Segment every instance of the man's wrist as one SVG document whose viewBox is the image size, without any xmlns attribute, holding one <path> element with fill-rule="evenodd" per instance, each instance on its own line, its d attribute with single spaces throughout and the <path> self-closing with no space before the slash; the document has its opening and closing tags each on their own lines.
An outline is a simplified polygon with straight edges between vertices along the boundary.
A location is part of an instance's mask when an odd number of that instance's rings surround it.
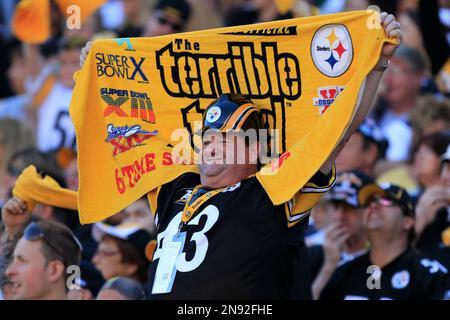
<svg viewBox="0 0 450 320">
<path fill-rule="evenodd" d="M 373 69 L 374 71 L 383 72 L 387 69 L 390 63 L 390 59 L 388 57 L 382 56 L 381 56 L 378 61 L 374 68 Z"/>
</svg>

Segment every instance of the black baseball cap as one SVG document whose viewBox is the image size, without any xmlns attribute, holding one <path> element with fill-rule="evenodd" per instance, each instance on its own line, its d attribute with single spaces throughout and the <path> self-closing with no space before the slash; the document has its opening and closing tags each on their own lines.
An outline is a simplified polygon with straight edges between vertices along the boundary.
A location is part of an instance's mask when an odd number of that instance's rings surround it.
<svg viewBox="0 0 450 320">
<path fill-rule="evenodd" d="M 362 205 L 366 205 L 371 198 L 376 195 L 385 196 L 393 201 L 403 209 L 404 214 L 413 217 L 415 216 L 414 206 L 413 202 L 411 198 L 406 190 L 399 186 L 387 183 L 377 184 L 373 183 L 365 186 L 359 191 L 358 195 L 359 201 Z"/>
<path fill-rule="evenodd" d="M 342 202 L 352 207 L 357 208 L 362 207 L 362 204 L 359 202 L 358 195 L 359 192 L 362 187 L 368 184 L 374 183 L 372 179 L 368 176 L 358 170 L 354 170 L 350 171 L 346 171 L 339 173 L 338 179 L 333 187 L 329 192 L 324 195 L 324 201 L 333 201 Z"/>
<path fill-rule="evenodd" d="M 363 122 L 358 128 L 356 132 L 360 133 L 365 139 L 370 141 L 376 144 L 378 148 L 380 156 L 384 156 L 388 146 L 388 141 L 382 130 L 376 123 L 372 118 L 366 117 Z"/>
</svg>

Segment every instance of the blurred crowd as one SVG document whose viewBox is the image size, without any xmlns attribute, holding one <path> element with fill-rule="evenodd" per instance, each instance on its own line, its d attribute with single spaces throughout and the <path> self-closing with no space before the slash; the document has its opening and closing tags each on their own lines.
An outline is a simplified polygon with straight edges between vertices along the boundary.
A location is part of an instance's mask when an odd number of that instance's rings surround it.
<svg viewBox="0 0 450 320">
<path fill-rule="evenodd" d="M 67 29 L 63 11 L 51 0 L 51 37 L 40 45 L 18 41 L 11 27 L 11 20 L 18 0 L 2 0 L 0 8 L 0 205 L 3 209 L 0 230 L 0 297 L 4 299 L 145 299 L 148 271 L 155 244 L 155 222 L 145 197 L 105 221 L 91 225 L 80 225 L 75 211 L 37 204 L 31 214 L 19 215 L 15 212 L 26 211 L 23 202 L 12 198 L 11 192 L 17 177 L 28 165 L 33 164 L 41 174 L 50 176 L 62 186 L 74 190 L 78 189 L 75 131 L 68 111 L 74 84 L 73 75 L 79 68 L 80 52 L 88 40 L 121 37 L 148 37 L 197 30 L 364 9 L 372 5 L 394 14 L 402 26 L 404 41 L 392 59 L 385 74 L 371 113 L 339 155 L 336 164 L 340 178 L 335 186 L 313 210 L 305 240 L 309 248 L 313 297 L 339 298 L 336 288 L 340 286 L 336 270 L 371 250 L 378 252 L 381 257 L 397 257 L 388 248 L 397 247 L 397 255 L 411 249 L 424 255 L 446 270 L 450 268 L 450 0 L 399 0 L 395 1 L 339 0 L 294 0 L 290 6 L 282 5 L 286 1 L 261 0 L 109 0 L 83 21 L 80 29 Z M 368 205 L 359 194 L 367 179 L 373 179 L 396 204 L 406 208 L 408 220 L 379 219 L 368 217 L 368 210 L 374 203 Z M 72 284 L 72 273 L 65 272 L 69 265 L 80 265 L 81 274 Z M 405 197 L 397 195 L 399 190 L 406 190 Z M 389 206 L 380 199 L 378 205 Z M 402 187 L 396 191 L 391 185 Z"/>
</svg>

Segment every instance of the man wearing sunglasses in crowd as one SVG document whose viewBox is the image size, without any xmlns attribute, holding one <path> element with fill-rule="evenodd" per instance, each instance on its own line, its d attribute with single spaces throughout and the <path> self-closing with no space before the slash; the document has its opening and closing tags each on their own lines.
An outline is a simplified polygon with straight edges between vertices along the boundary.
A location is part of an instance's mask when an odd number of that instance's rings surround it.
<svg viewBox="0 0 450 320">
<path fill-rule="evenodd" d="M 191 8 L 189 3 L 184 0 L 159 0 L 156 4 L 143 32 L 142 36 L 147 37 L 159 36 L 164 35 L 182 32 L 184 31 L 191 14 Z"/>
<path fill-rule="evenodd" d="M 438 261 L 419 255 L 411 246 L 415 236 L 414 229 L 414 207 L 410 197 L 403 188 L 388 184 L 368 184 L 360 190 L 358 196 L 360 201 L 366 208 L 364 214 L 364 225 L 370 244 L 369 252 L 341 266 L 337 269 L 320 295 L 320 299 L 327 300 L 382 300 L 450 299 L 450 280 L 448 270 Z"/>
<path fill-rule="evenodd" d="M 69 267 L 72 266 L 79 266 L 81 257 L 81 246 L 69 228 L 60 223 L 53 221 L 31 222 L 25 229 L 22 236 L 14 249 L 13 260 L 6 270 L 5 275 L 7 276 L 9 285 L 9 297 L 13 299 L 52 300 L 66 300 L 69 288 L 68 284 L 75 284 L 75 279 L 70 283 L 69 278 L 73 273 Z M 16 224 L 14 227 L 20 226 L 20 224 Z"/>
</svg>

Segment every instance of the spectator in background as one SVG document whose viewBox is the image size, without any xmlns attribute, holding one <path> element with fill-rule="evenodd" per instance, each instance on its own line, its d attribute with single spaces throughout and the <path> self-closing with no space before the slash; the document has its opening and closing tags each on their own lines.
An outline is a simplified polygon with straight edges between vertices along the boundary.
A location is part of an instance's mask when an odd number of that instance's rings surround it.
<svg viewBox="0 0 450 320">
<path fill-rule="evenodd" d="M 243 25 L 278 20 L 294 18 L 293 11 L 288 11 L 282 14 L 280 13 L 278 8 L 274 0 L 250 0 L 248 1 L 242 1 L 233 9 L 229 11 L 225 18 L 225 25 L 230 26 Z"/>
<path fill-rule="evenodd" d="M 401 45 L 391 60 L 390 66 L 383 79 L 382 84 L 384 88 L 380 102 L 374 112 L 374 117 L 382 129 L 389 143 L 386 155 L 387 161 L 408 161 L 412 139 L 412 129 L 410 125 L 410 113 L 416 104 L 416 100 L 419 95 L 421 86 L 421 82 L 425 72 L 425 62 L 422 56 L 417 50 Z"/>
<path fill-rule="evenodd" d="M 382 131 L 371 118 L 366 118 L 357 130 L 351 137 L 336 159 L 336 168 L 340 171 L 359 170 L 370 177 L 374 177 L 375 171 L 375 166 L 378 160 L 384 157 L 388 144 L 388 143 Z"/>
<path fill-rule="evenodd" d="M 142 226 L 144 230 L 148 231 L 152 236 L 155 235 L 156 227 L 154 222 L 153 215 L 150 209 L 147 198 L 148 197 L 144 196 L 123 210 L 124 217 L 123 219 L 123 223 L 133 223 Z"/>
<path fill-rule="evenodd" d="M 106 281 L 119 276 L 129 277 L 143 284 L 147 281 L 149 261 L 147 257 L 147 246 L 151 240 L 151 235 L 139 225 L 135 224 L 124 224 L 117 226 L 112 226 L 99 222 L 94 225 L 93 230 L 93 236 L 99 243 L 97 250 L 92 260 L 95 266 L 102 274 Z M 150 257 L 153 255 L 152 251 Z"/>
<path fill-rule="evenodd" d="M 320 298 L 326 300 L 346 300 L 393 299 L 397 300 L 420 299 L 441 299 L 450 297 L 450 281 L 448 270 L 437 261 L 419 255 L 410 247 L 414 237 L 414 207 L 410 198 L 404 189 L 389 184 L 378 186 L 370 183 L 359 190 L 359 201 L 366 206 L 364 221 L 364 227 L 367 233 L 370 244 L 369 252 L 338 267 L 321 293 Z"/>
<path fill-rule="evenodd" d="M 44 176 L 48 175 L 56 181 L 61 187 L 65 187 L 66 185 L 63 172 L 52 154 L 44 153 L 39 151 L 34 148 L 26 148 L 15 153 L 11 158 L 8 164 L 8 181 L 7 185 L 8 191 L 8 197 L 12 196 L 11 192 L 19 175 L 24 169 L 30 165 L 34 165 L 39 173 Z M 39 219 L 51 219 L 65 224 L 72 229 L 77 225 L 77 217 L 75 212 L 65 209 L 50 206 L 42 204 L 37 204 L 33 210 L 33 217 Z"/>
<path fill-rule="evenodd" d="M 416 216 L 417 216 L 415 228 L 418 238 L 416 245 L 419 250 L 433 256 L 439 256 L 441 243 L 442 242 L 441 235 L 444 230 L 450 226 L 450 190 L 449 186 L 446 182 L 446 163 L 442 159 L 450 142 L 450 131 L 443 131 L 425 137 L 420 148 L 426 148 L 422 159 L 419 158 L 421 171 L 416 170 L 416 172 L 421 172 L 421 181 L 426 181 L 425 188 L 419 199 L 416 209 Z"/>
<path fill-rule="evenodd" d="M 447 146 L 450 142 L 450 130 L 436 132 L 425 136 L 419 141 L 418 150 L 414 153 L 413 172 L 423 190 L 427 189 L 440 184 L 441 176 L 440 178 L 441 161 L 440 156 L 444 154 Z"/>
<path fill-rule="evenodd" d="M 429 180 L 431 172 L 431 180 L 437 180 L 439 161 L 438 157 L 445 146 L 439 147 L 440 151 L 430 146 L 430 141 L 420 148 L 420 145 L 424 137 L 444 130 L 450 130 L 450 101 L 447 99 L 439 99 L 430 95 L 426 95 L 419 98 L 415 107 L 412 111 L 410 117 L 413 130 L 412 150 L 417 152 L 412 154 L 418 156 L 412 167 L 409 163 L 400 164 L 396 163 L 394 167 L 388 168 L 393 164 L 385 163 L 377 167 L 379 173 L 377 180 L 379 183 L 388 182 L 401 186 L 406 189 L 411 196 L 417 198 L 422 190 L 422 183 L 429 184 L 425 181 L 421 182 L 417 180 Z M 423 158 L 429 149 L 434 150 L 431 154 L 432 163 L 424 162 Z M 416 151 L 422 148 L 420 152 Z"/>
<path fill-rule="evenodd" d="M 68 296 L 68 300 L 94 300 L 98 293 L 105 282 L 100 272 L 94 267 L 92 263 L 82 260 L 80 264 L 80 279 L 75 284 L 79 288 L 74 288 L 69 290 Z"/>
<path fill-rule="evenodd" d="M 151 37 L 183 32 L 189 20 L 191 13 L 191 8 L 189 2 L 182 0 L 159 0 L 154 7 L 142 34 L 143 37 Z"/>
<path fill-rule="evenodd" d="M 9 64 L 6 75 L 9 85 L 13 91 L 14 95 L 6 98 L 0 99 L 0 118 L 12 118 L 23 121 L 27 119 L 26 112 L 26 107 L 31 101 L 30 95 L 26 94 L 25 83 L 27 75 L 27 71 L 25 62 L 25 58 L 20 44 L 16 43 L 9 51 L 10 55 L 8 58 L 9 60 Z"/>
<path fill-rule="evenodd" d="M 141 284 L 132 279 L 125 277 L 117 277 L 111 279 L 104 284 L 99 293 L 96 300 L 145 300 L 145 294 L 143 288 Z"/>
<path fill-rule="evenodd" d="M 8 171 L 8 164 L 13 155 L 19 150 L 34 145 L 31 137 L 31 132 L 27 126 L 17 120 L 8 118 L 0 119 L 0 209 L 3 204 L 9 197 L 9 190 L 8 186 L 10 185 Z"/>
<path fill-rule="evenodd" d="M 367 252 L 367 241 L 363 226 L 363 209 L 358 200 L 358 192 L 363 186 L 372 180 L 362 173 L 357 171 L 348 171 L 340 173 L 338 180 L 333 188 L 324 196 L 324 200 L 330 203 L 332 209 L 328 213 L 332 222 L 325 228 L 325 241 L 323 246 L 314 246 L 309 249 L 312 279 L 314 279 L 312 288 L 313 298 L 317 299 L 320 292 L 330 278 L 336 267 L 361 255 Z"/>
<path fill-rule="evenodd" d="M 77 37 L 63 39 L 60 45 L 60 51 L 58 55 L 59 63 L 58 80 L 54 85 L 46 98 L 36 111 L 37 115 L 36 132 L 38 149 L 44 152 L 55 151 L 63 147 L 74 149 L 76 147 L 75 140 L 75 131 L 69 113 L 69 107 L 74 85 L 73 75 L 79 68 L 79 52 L 86 42 L 86 39 Z"/>
<path fill-rule="evenodd" d="M 117 34 L 119 38 L 126 37 L 138 37 L 142 34 L 145 24 L 145 22 L 148 18 L 148 9 L 147 4 L 142 0 L 122 0 L 123 7 L 123 11 L 125 16 L 125 19 L 120 27 L 113 31 Z"/>
<path fill-rule="evenodd" d="M 8 277 L 12 287 L 12 295 L 13 299 L 53 300 L 66 300 L 68 289 L 67 282 L 70 273 L 66 273 L 68 266 L 78 266 L 80 262 L 81 252 L 81 248 L 78 242 L 70 230 L 65 226 L 59 223 L 52 221 L 43 221 L 29 224 L 23 232 L 22 236 L 14 250 L 14 258 L 12 262 L 8 267 L 5 274 Z M 12 227 L 18 219 L 24 219 L 23 214 L 18 212 L 15 207 L 11 206 L 11 208 L 4 209 L 2 212 L 7 221 L 7 228 Z"/>
<path fill-rule="evenodd" d="M 415 107 L 411 112 L 410 118 L 413 130 L 413 137 L 412 150 L 417 150 L 420 140 L 426 135 L 445 130 L 450 130 L 450 99 L 446 98 L 439 98 L 432 95 L 424 95 L 418 99 Z"/>
</svg>

